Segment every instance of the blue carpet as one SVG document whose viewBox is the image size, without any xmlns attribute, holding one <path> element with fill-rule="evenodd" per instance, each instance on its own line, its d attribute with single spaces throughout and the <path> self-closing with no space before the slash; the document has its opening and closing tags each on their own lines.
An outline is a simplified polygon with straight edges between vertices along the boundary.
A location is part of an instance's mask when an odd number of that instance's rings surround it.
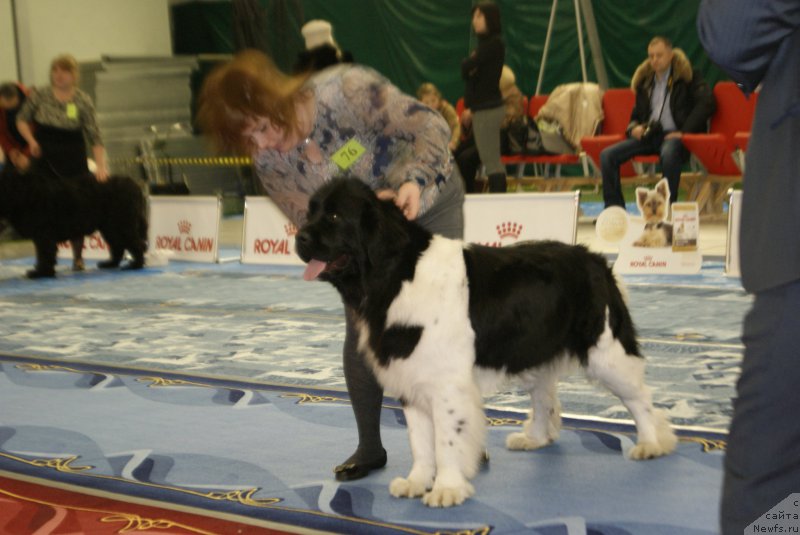
<svg viewBox="0 0 800 535">
<path fill-rule="evenodd" d="M 365 480 L 338 484 L 331 476 L 331 468 L 350 452 L 355 431 L 348 400 L 340 391 L 274 385 L 26 357 L 0 356 L 0 470 L 78 487 L 203 510 L 207 512 L 340 533 L 577 534 L 708 534 L 716 532 L 724 436 L 708 433 L 683 432 L 677 452 L 669 457 L 639 462 L 624 459 L 624 454 L 632 445 L 630 426 L 580 419 L 567 419 L 559 442 L 536 452 L 508 452 L 503 445 L 505 435 L 520 424 L 518 413 L 488 410 L 490 463 L 475 479 L 477 494 L 460 507 L 444 510 L 427 508 L 418 500 L 394 499 L 388 493 L 389 480 L 408 471 L 410 456 L 402 412 L 388 399 L 382 416 L 383 433 L 389 454 L 389 465 Z"/>
<path fill-rule="evenodd" d="M 104 272 L 93 269 L 75 275 L 62 265 L 56 280 L 28 281 L 21 278 L 31 259 L 0 263 L 0 352 L 154 369 L 322 388 L 345 389 L 341 363 L 344 323 L 342 307 L 335 291 L 328 284 L 303 282 L 298 267 L 269 267 L 226 263 L 213 265 L 171 262 L 168 266 L 133 272 Z M 648 362 L 647 379 L 652 388 L 655 405 L 667 411 L 673 423 L 727 430 L 742 351 L 739 328 L 752 299 L 742 289 L 738 279 L 725 278 L 721 262 L 705 262 L 699 276 L 624 276 L 630 296 L 631 309 Z M 562 382 L 560 392 L 565 413 L 629 419 L 628 413 L 613 397 L 579 377 Z M 528 397 L 511 387 L 486 400 L 491 407 L 524 410 L 529 406 Z"/>
<path fill-rule="evenodd" d="M 132 272 L 103 272 L 92 268 L 76 275 L 63 265 L 56 280 L 26 281 L 22 277 L 31 260 L 0 263 L 0 352 L 209 375 L 324 388 L 345 389 L 340 359 L 344 334 L 344 317 L 338 295 L 328 284 L 303 282 L 300 268 L 243 265 L 237 262 L 218 264 L 171 263 L 167 266 Z M 738 279 L 725 278 L 722 262 L 705 262 L 699 276 L 625 276 L 630 296 L 631 310 L 648 362 L 647 379 L 656 405 L 666 411 L 674 423 L 726 430 L 730 421 L 732 397 L 743 350 L 739 328 L 752 299 L 742 289 Z M 579 377 L 562 382 L 560 390 L 565 413 L 629 419 L 628 413 L 615 398 Z M 511 388 L 486 399 L 492 408 L 527 410 L 528 396 Z"/>
</svg>

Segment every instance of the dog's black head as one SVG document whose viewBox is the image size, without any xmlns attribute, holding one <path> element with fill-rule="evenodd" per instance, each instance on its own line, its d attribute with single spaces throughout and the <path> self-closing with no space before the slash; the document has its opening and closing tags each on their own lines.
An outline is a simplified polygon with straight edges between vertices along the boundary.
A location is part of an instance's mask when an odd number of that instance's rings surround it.
<svg viewBox="0 0 800 535">
<path fill-rule="evenodd" d="M 418 255 L 420 250 L 414 251 L 415 247 L 424 249 L 430 239 L 430 234 L 419 226 L 406 220 L 402 213 L 391 201 L 378 199 L 370 187 L 359 180 L 351 178 L 335 178 L 317 191 L 310 199 L 307 220 L 296 236 L 296 250 L 301 259 L 308 264 L 304 276 L 306 280 L 320 279 L 328 281 L 339 287 L 370 277 L 378 271 L 393 271 L 400 260 L 409 254 Z"/>
</svg>

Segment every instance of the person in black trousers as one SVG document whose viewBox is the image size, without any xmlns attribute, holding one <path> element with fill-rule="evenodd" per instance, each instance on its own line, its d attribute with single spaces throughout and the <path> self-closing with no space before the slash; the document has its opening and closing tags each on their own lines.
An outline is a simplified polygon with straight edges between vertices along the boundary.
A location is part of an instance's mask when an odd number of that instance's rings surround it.
<svg viewBox="0 0 800 535">
<path fill-rule="evenodd" d="M 500 132 L 505 113 L 504 105 L 499 86 L 500 79 L 505 57 L 505 45 L 502 39 L 499 9 L 493 2 L 481 1 L 472 8 L 472 27 L 478 38 L 478 44 L 469 57 L 462 61 L 461 71 L 465 84 L 464 100 L 465 108 L 461 116 L 462 125 L 466 128 L 471 126 L 480 159 L 486 169 L 490 192 L 505 192 L 507 187 L 505 168 L 501 161 L 501 151 Z M 464 176 L 467 181 L 475 178 Z"/>
</svg>

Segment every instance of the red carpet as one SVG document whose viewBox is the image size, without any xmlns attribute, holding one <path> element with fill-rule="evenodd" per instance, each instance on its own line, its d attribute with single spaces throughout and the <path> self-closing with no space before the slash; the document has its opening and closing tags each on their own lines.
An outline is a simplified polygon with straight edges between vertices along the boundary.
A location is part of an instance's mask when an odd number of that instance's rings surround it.
<svg viewBox="0 0 800 535">
<path fill-rule="evenodd" d="M 299 532 L 273 529 L 239 522 L 117 500 L 113 498 L 96 496 L 0 476 L 0 533 L 7 535 L 112 534 L 135 533 L 153 533 L 175 535 L 202 534 L 240 534 L 279 535 Z"/>
</svg>

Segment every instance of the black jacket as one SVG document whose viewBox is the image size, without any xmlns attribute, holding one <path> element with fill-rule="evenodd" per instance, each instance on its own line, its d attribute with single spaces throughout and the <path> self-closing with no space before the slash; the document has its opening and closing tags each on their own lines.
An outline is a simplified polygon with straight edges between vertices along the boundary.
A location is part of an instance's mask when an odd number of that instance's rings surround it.
<svg viewBox="0 0 800 535">
<path fill-rule="evenodd" d="M 709 120 L 717 108 L 711 89 L 698 71 L 693 70 L 683 50 L 675 48 L 669 83 L 669 104 L 672 115 L 678 130 L 688 133 L 706 132 Z M 636 96 L 635 104 L 628 129 L 628 134 L 635 126 L 645 124 L 649 121 L 652 109 L 651 99 L 654 83 L 654 72 L 648 61 L 644 61 L 636 70 L 631 84 Z"/>
<path fill-rule="evenodd" d="M 465 107 L 474 111 L 478 110 L 495 108 L 503 105 L 503 100 L 499 88 L 499 82 L 505 57 L 505 45 L 499 34 L 491 34 L 479 37 L 477 47 L 470 56 L 462 61 L 462 77 L 465 81 L 464 103 Z"/>
<path fill-rule="evenodd" d="M 324 44 L 309 50 L 304 50 L 299 53 L 295 64 L 293 68 L 293 73 L 317 72 L 327 67 L 341 63 L 350 63 L 354 62 L 352 54 L 348 51 L 340 51 L 334 46 L 328 44 Z"/>
</svg>

